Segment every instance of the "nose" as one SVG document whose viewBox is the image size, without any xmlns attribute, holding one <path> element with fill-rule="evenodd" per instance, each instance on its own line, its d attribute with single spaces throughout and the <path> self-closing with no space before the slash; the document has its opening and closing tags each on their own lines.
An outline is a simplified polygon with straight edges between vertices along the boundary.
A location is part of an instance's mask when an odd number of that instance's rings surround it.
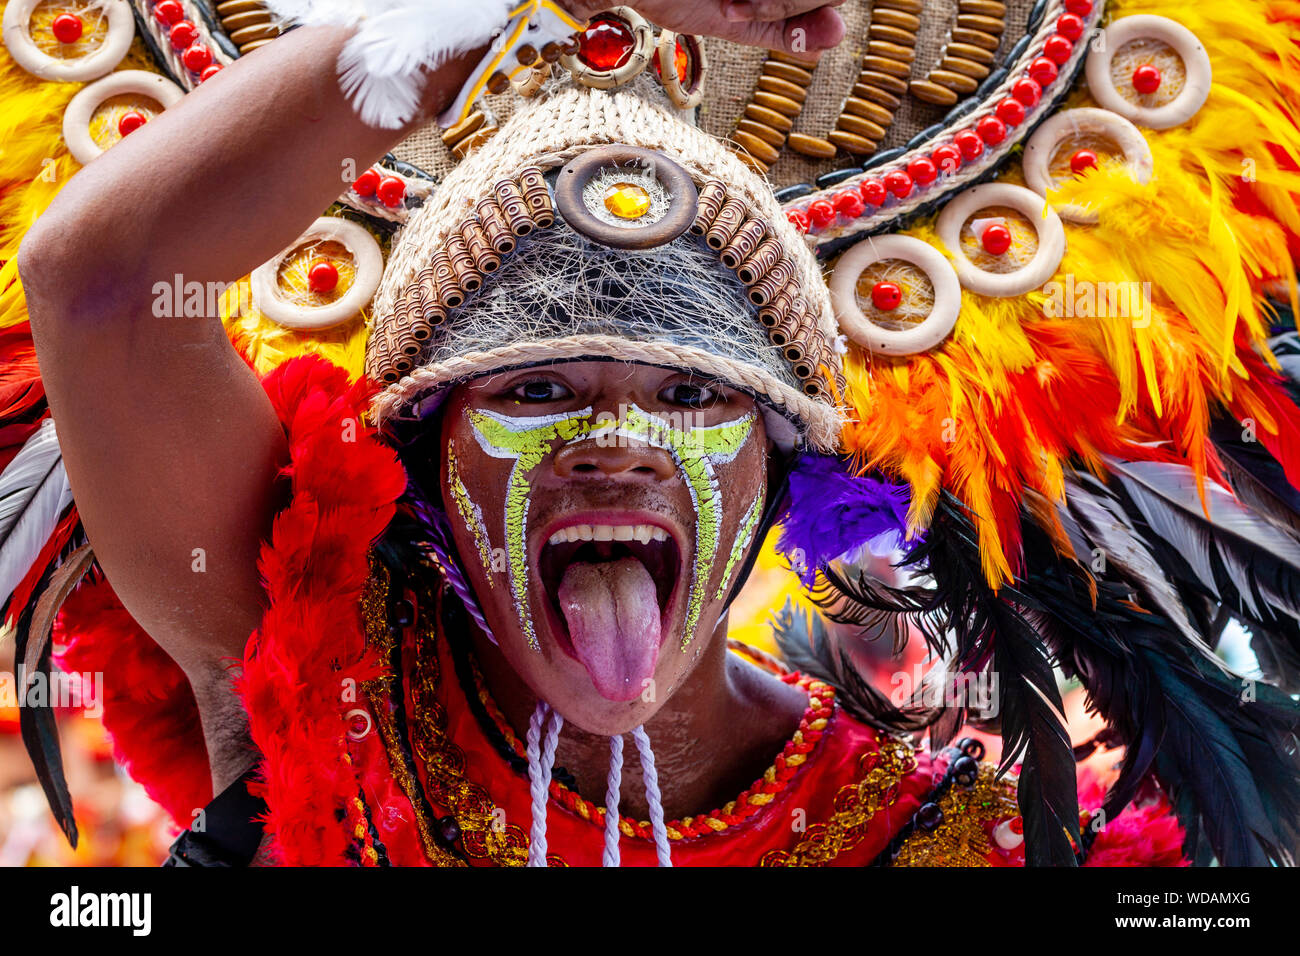
<svg viewBox="0 0 1300 956">
<path fill-rule="evenodd" d="M 676 476 L 677 468 L 667 450 L 621 437 L 607 442 L 590 439 L 563 447 L 553 458 L 554 473 L 560 478 L 603 478 L 652 482 L 669 480 Z"/>
</svg>

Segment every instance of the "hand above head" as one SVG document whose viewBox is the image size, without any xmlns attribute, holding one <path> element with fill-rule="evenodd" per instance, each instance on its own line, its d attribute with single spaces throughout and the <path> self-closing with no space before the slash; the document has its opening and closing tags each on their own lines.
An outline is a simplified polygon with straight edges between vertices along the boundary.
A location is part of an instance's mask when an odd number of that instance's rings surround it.
<svg viewBox="0 0 1300 956">
<path fill-rule="evenodd" d="M 743 44 L 814 56 L 837 45 L 844 37 L 845 27 L 840 16 L 833 8 L 843 4 L 843 0 L 690 0 L 638 0 L 631 6 L 656 25 L 681 33 L 715 36 Z M 577 17 L 587 19 L 612 6 L 607 0 L 558 0 L 562 5 Z"/>
</svg>

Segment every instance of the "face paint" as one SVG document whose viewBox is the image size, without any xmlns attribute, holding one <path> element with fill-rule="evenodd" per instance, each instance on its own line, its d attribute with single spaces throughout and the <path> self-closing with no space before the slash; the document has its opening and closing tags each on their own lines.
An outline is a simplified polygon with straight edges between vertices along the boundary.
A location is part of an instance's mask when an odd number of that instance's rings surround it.
<svg viewBox="0 0 1300 956">
<path fill-rule="evenodd" d="M 495 587 L 492 565 L 490 542 L 481 509 L 471 498 L 457 468 L 457 460 L 453 448 L 449 447 L 447 456 L 448 468 L 448 484 L 457 510 L 472 535 L 490 587 Z"/>
<path fill-rule="evenodd" d="M 761 511 L 761 506 L 765 498 L 765 475 L 757 496 L 751 504 L 740 524 L 719 586 L 715 595 L 715 600 L 722 600 L 725 596 L 726 590 L 735 566 L 750 543 Z"/>
<path fill-rule="evenodd" d="M 590 429 L 591 406 L 578 411 L 545 416 L 511 417 L 487 410 L 467 409 L 466 415 L 482 451 L 493 457 L 514 460 L 507 486 L 505 513 L 506 542 L 509 580 L 513 598 L 528 645 L 537 652 L 540 648 L 529 607 L 526 544 L 526 527 L 530 489 L 529 474 L 547 457 L 556 441 L 569 441 L 586 434 Z"/>
<path fill-rule="evenodd" d="M 681 649 L 685 650 L 693 638 L 702 610 L 705 591 L 719 549 L 721 530 L 721 493 L 713 466 L 732 460 L 749 439 L 757 415 L 752 410 L 740 418 L 716 425 L 678 430 L 662 419 L 632 405 L 618 433 L 665 449 L 671 454 L 689 489 L 696 514 L 696 548 Z"/>
</svg>

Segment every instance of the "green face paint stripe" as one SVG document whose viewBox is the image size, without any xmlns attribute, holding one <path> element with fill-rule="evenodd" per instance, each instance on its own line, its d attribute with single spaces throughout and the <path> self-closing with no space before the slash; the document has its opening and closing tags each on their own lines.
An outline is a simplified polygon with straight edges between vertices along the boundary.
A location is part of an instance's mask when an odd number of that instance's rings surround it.
<svg viewBox="0 0 1300 956">
<path fill-rule="evenodd" d="M 466 414 L 481 448 L 492 457 L 515 458 L 507 484 L 505 520 L 509 581 L 516 608 L 527 643 L 535 652 L 540 650 L 529 605 L 526 542 L 528 504 L 531 487 L 528 476 L 550 452 L 556 441 L 568 441 L 590 430 L 591 407 L 582 410 L 554 415 L 515 418 L 487 410 L 469 409 Z"/>
<path fill-rule="evenodd" d="M 472 499 L 460 475 L 454 450 L 448 449 L 448 476 L 450 489 L 458 512 L 473 536 L 478 554 L 486 572 L 489 586 L 494 588 L 495 584 L 492 570 L 491 550 L 487 531 L 480 507 Z"/>
<path fill-rule="evenodd" d="M 759 495 L 750 506 L 741 522 L 718 589 L 715 595 L 715 600 L 722 600 L 725 596 L 726 590 L 735 566 L 750 543 L 760 512 L 760 505 L 765 497 L 765 487 L 760 487 Z"/>
<path fill-rule="evenodd" d="M 750 437 L 757 415 L 751 410 L 740 418 L 715 425 L 685 430 L 677 429 L 668 422 L 633 405 L 625 417 L 625 424 L 618 432 L 668 450 L 686 482 L 696 514 L 696 546 L 681 647 L 684 652 L 692 640 L 701 615 L 705 592 L 719 548 L 721 531 L 721 495 L 713 465 L 733 459 Z"/>
</svg>

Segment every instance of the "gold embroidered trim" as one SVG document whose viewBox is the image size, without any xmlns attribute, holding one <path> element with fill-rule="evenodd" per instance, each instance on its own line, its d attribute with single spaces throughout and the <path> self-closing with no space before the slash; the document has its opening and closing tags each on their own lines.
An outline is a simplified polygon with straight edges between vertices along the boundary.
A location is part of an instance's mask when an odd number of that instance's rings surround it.
<svg viewBox="0 0 1300 956">
<path fill-rule="evenodd" d="M 985 825 L 1019 815 L 1014 778 L 996 779 L 996 767 L 981 763 L 976 783 L 968 788 L 955 785 L 938 801 L 943 814 L 941 823 L 932 831 L 917 830 L 904 843 L 893 865 L 901 867 L 953 867 L 990 866 L 986 856 L 990 851 Z"/>
<path fill-rule="evenodd" d="M 904 776 L 916 768 L 916 760 L 912 748 L 900 739 L 882 738 L 879 752 L 860 757 L 859 768 L 866 773 L 859 782 L 841 787 L 833 800 L 833 812 L 828 822 L 810 825 L 804 839 L 790 851 L 772 849 L 761 858 L 759 866 L 826 866 L 840 854 L 858 845 L 866 835 L 871 821 L 882 806 L 890 806 L 897 798 L 897 785 Z"/>
</svg>

